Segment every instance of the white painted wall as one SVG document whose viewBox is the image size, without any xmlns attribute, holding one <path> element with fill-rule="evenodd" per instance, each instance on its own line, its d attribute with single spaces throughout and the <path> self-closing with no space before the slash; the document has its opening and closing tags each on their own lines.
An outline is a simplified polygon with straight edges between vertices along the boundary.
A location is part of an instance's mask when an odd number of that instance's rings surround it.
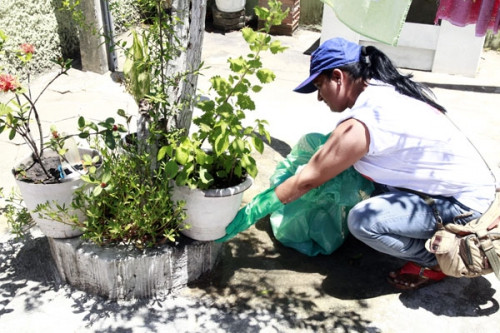
<svg viewBox="0 0 500 333">
<path fill-rule="evenodd" d="M 436 72 L 474 77 L 476 74 L 484 42 L 484 37 L 476 37 L 474 24 L 464 27 L 457 27 L 446 21 L 442 21 L 441 26 L 406 22 L 403 26 L 399 39 L 397 47 L 384 44 L 370 39 L 355 32 L 338 20 L 332 8 L 324 4 L 321 38 L 321 42 L 334 37 L 341 37 L 361 45 L 374 45 L 389 56 L 398 67 Z"/>
</svg>

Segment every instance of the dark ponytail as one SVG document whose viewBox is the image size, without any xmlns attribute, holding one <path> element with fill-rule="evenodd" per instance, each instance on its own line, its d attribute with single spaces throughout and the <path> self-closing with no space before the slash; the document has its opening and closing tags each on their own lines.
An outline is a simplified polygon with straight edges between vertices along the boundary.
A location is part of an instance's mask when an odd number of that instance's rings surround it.
<svg viewBox="0 0 500 333">
<path fill-rule="evenodd" d="M 350 74 L 354 79 L 361 78 L 366 81 L 371 78 L 393 85 L 398 92 L 402 94 L 424 102 L 444 113 L 446 112 L 445 108 L 438 104 L 435 100 L 432 91 L 426 86 L 412 80 L 413 75 L 401 75 L 389 58 L 382 52 L 375 47 L 371 46 L 363 46 L 361 51 L 360 62 L 344 66 L 338 69 L 344 70 Z"/>
</svg>

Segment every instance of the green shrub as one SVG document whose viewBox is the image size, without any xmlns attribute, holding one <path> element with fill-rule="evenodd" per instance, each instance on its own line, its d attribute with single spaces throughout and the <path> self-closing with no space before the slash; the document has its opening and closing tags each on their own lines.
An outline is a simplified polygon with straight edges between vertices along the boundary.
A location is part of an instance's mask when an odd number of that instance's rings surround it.
<svg viewBox="0 0 500 333">
<path fill-rule="evenodd" d="M 50 60 L 61 56 L 73 58 L 79 51 L 79 45 L 76 25 L 72 22 L 70 14 L 57 10 L 61 5 L 61 0 L 54 0 L 50 1 L 40 0 L 27 1 L 23 0 L 2 0 L 0 3 L 0 28 L 10 37 L 6 42 L 6 47 L 18 48 L 21 43 L 28 43 L 35 46 L 38 59 L 31 69 L 31 73 L 42 73 L 52 68 L 54 65 Z M 19 72 L 20 68 L 15 68 L 15 54 L 6 54 L 4 59 L 2 59 L 2 66 L 6 72 Z"/>
<path fill-rule="evenodd" d="M 34 0 L 30 1 L 22 0 L 0 0 L 0 30 L 10 37 L 5 46 L 14 49 L 24 42 L 36 46 L 37 58 L 42 60 L 36 62 L 36 67 L 30 69 L 32 73 L 43 73 L 53 68 L 53 63 L 49 60 L 60 57 L 75 59 L 79 58 L 79 46 L 78 27 L 74 20 L 70 11 L 62 10 L 63 3 L 76 2 L 72 0 Z M 139 17 L 135 4 L 138 0 L 111 0 L 109 6 L 113 19 L 115 32 L 124 32 L 130 24 L 138 23 Z M 19 72 L 19 68 L 15 68 L 15 55 L 11 54 L 3 57 L 0 65 L 7 72 Z"/>
</svg>

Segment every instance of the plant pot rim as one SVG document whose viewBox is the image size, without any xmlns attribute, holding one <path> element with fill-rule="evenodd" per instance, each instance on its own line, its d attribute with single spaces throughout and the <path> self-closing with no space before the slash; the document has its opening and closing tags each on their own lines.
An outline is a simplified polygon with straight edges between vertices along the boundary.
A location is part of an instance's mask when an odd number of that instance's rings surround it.
<svg viewBox="0 0 500 333">
<path fill-rule="evenodd" d="M 253 179 L 252 177 L 247 175 L 245 179 L 242 183 L 227 188 L 215 189 L 202 190 L 202 193 L 203 191 L 205 197 L 222 197 L 235 195 L 245 191 L 246 190 L 253 184 Z"/>
<path fill-rule="evenodd" d="M 22 158 L 14 163 L 14 167 L 11 170 L 11 172 L 14 177 L 16 181 L 31 185 L 40 185 L 47 186 L 54 185 L 56 186 L 65 183 L 73 182 L 80 179 L 80 174 L 76 174 L 72 176 L 66 178 L 60 179 L 60 182 L 47 183 L 43 183 L 35 182 L 16 177 L 16 170 L 25 165 L 33 161 L 32 153 L 26 155 Z M 99 155 L 97 150 L 91 148 L 85 147 L 78 147 L 79 152 L 85 154 L 85 153 L 89 154 L 93 157 Z"/>
</svg>

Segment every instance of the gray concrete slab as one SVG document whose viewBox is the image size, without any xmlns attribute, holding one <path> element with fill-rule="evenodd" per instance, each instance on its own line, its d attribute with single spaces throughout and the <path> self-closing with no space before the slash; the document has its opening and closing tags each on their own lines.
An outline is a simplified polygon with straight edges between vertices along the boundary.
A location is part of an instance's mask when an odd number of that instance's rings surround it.
<svg viewBox="0 0 500 333">
<path fill-rule="evenodd" d="M 82 292 L 62 283 L 49 252 L 48 240 L 35 229 L 30 239 L 16 244 L 6 230 L 5 221 L 0 223 L 0 331 L 5 332 L 330 332 L 417 332 L 426 331 L 455 332 L 498 332 L 500 283 L 491 275 L 470 280 L 452 278 L 418 291 L 403 293 L 391 288 L 385 281 L 387 272 L 400 266 L 401 261 L 375 252 L 351 237 L 336 252 L 328 256 L 307 257 L 276 242 L 272 235 L 267 218 L 226 244 L 220 263 L 213 272 L 187 287 L 153 299 L 114 302 Z M 309 132 L 330 132 L 337 116 L 315 101 L 315 96 L 297 94 L 290 91 L 307 76 L 309 56 L 303 53 L 318 40 L 319 33 L 299 29 L 292 37 L 279 37 L 290 49 L 282 55 L 266 57 L 265 65 L 276 72 L 278 78 L 254 98 L 258 108 L 252 117 L 268 119 L 273 141 L 258 160 L 260 172 L 255 184 L 245 195 L 245 202 L 267 187 L 276 164 L 302 135 Z M 495 52 L 484 52 L 476 79 L 414 71 L 416 79 L 430 84 L 441 103 L 449 109 L 450 115 L 478 147 L 498 177 L 500 157 L 499 130 L 500 80 L 496 74 L 500 65 L 500 55 Z M 115 114 L 117 107 L 134 112 L 134 104 L 118 83 L 113 82 L 109 73 L 102 75 L 71 70 L 67 80 L 50 89 L 44 108 L 52 121 L 75 123 L 79 113 L 98 119 Z M 223 34 L 206 32 L 202 57 L 206 65 L 211 66 L 200 79 L 199 89 L 207 89 L 208 78 L 214 74 L 224 74 L 227 70 L 226 58 L 246 52 L 239 32 Z M 8 188 L 13 184 L 10 169 L 14 161 L 26 153 L 22 146 L 13 144 L 1 137 L 0 146 L 3 157 L 0 161 L 0 186 Z"/>
</svg>

